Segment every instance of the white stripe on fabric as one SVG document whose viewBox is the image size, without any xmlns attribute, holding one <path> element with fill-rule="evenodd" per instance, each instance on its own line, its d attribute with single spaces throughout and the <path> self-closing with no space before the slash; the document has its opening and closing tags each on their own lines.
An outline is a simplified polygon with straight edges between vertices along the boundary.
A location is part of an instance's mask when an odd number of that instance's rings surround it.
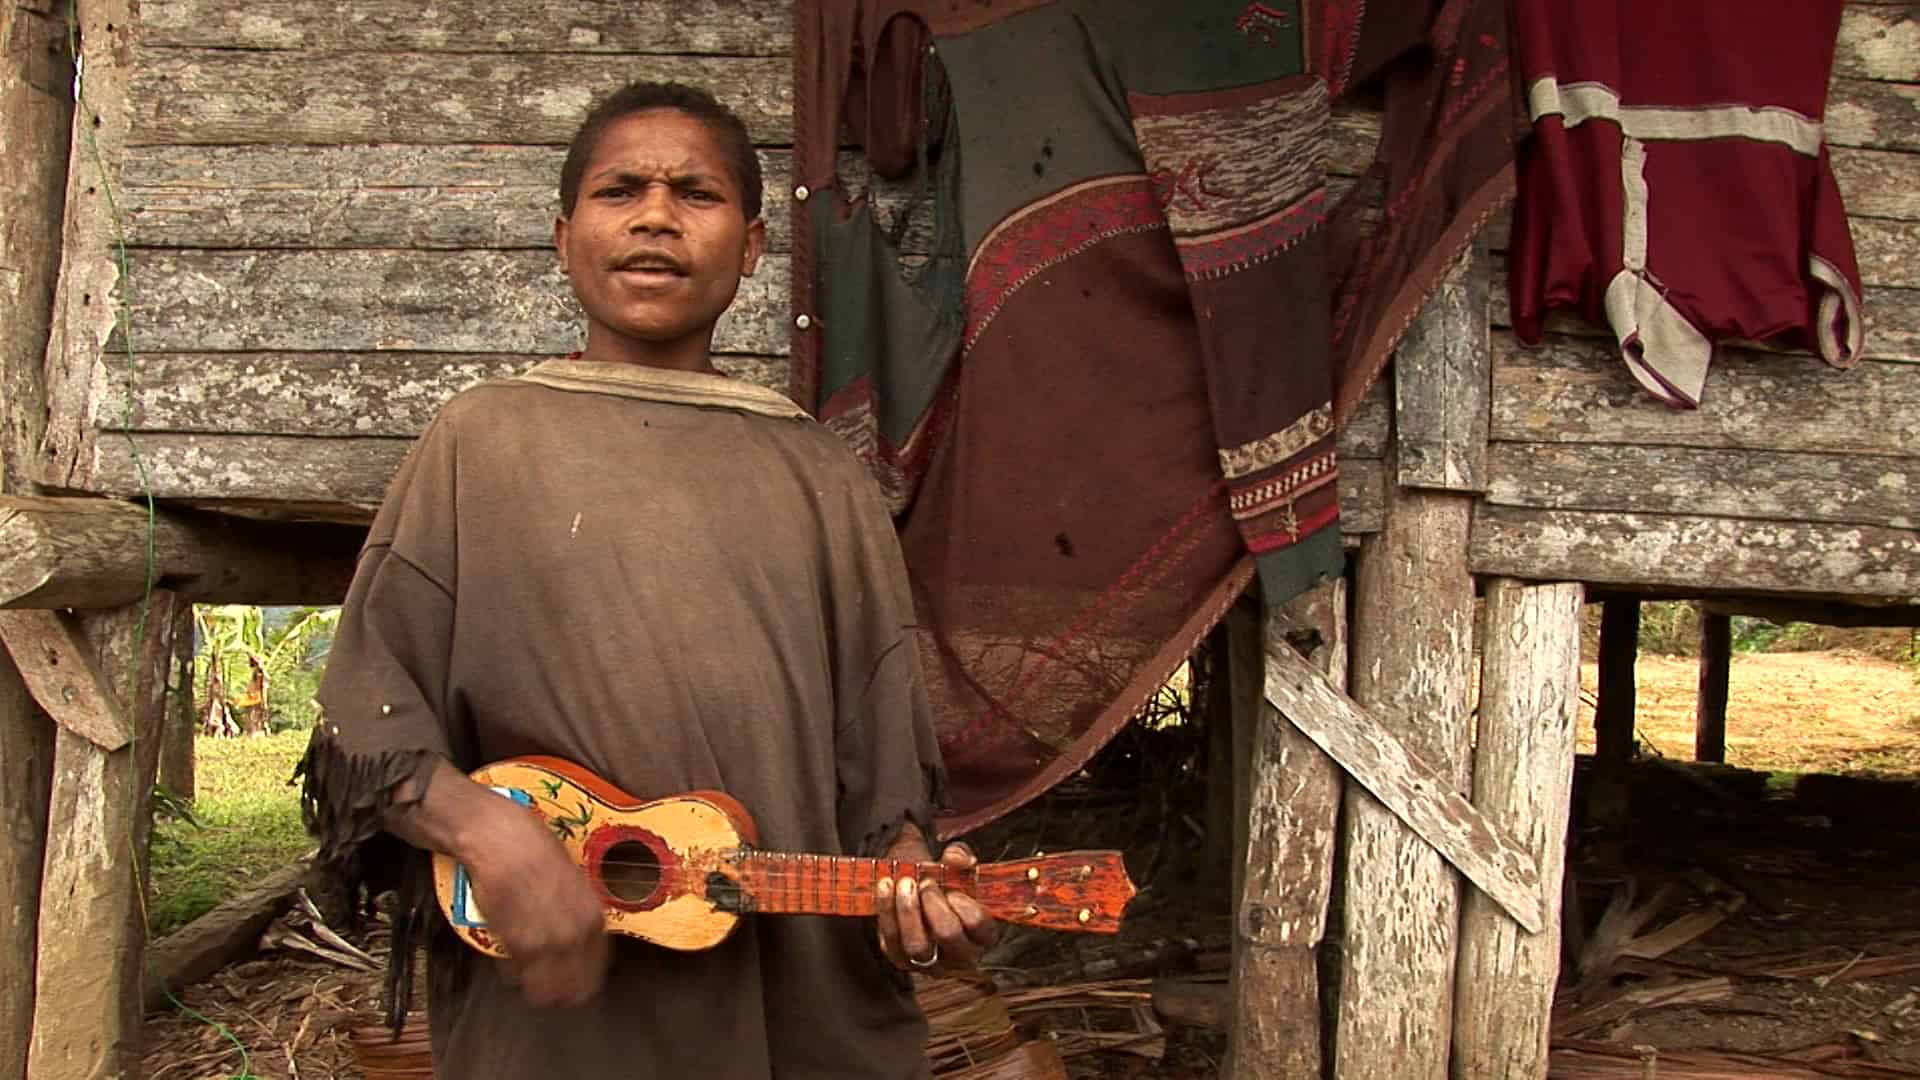
<svg viewBox="0 0 1920 1080">
<path fill-rule="evenodd" d="M 1823 137 L 1823 123 L 1780 106 L 1725 105 L 1692 107 L 1622 106 L 1618 93 L 1600 82 L 1584 82 L 1561 85 L 1552 75 L 1535 80 L 1528 92 L 1530 117 L 1536 122 L 1546 115 L 1561 115 L 1564 126 L 1573 127 L 1590 119 L 1612 120 L 1627 136 L 1652 141 L 1685 141 L 1727 138 L 1744 138 L 1784 145 L 1801 155 L 1818 156 Z"/>
</svg>

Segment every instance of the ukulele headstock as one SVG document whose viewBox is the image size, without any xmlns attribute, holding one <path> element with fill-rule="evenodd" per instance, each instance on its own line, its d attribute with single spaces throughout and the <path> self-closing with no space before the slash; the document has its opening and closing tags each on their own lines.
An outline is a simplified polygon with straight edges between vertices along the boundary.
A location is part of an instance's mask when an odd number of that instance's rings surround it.
<svg viewBox="0 0 1920 1080">
<path fill-rule="evenodd" d="M 970 894 L 1001 921 L 1056 930 L 1117 934 L 1126 905 L 1137 891 L 1127 874 L 1120 851 L 1077 851 L 978 866 Z"/>
</svg>

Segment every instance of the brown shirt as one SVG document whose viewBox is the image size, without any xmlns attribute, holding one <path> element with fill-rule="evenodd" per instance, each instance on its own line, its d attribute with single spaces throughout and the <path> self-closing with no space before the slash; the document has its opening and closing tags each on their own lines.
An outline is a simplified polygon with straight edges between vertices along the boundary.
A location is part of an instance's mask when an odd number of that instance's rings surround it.
<svg viewBox="0 0 1920 1080">
<path fill-rule="evenodd" d="M 939 762 L 908 629 L 913 610 L 895 534 L 872 480 L 840 441 L 777 394 L 722 377 L 577 361 L 556 361 L 461 393 L 440 412 L 398 475 L 368 537 L 320 695 L 326 714 L 310 765 L 309 805 L 334 857 L 369 837 L 367 816 L 391 800 L 391 784 L 430 750 L 467 769 L 504 757 L 540 752 L 574 760 L 643 799 L 706 787 L 731 793 L 755 816 L 765 848 L 830 854 L 873 852 L 907 815 L 927 812 Z M 717 949 L 686 955 L 622 938 L 601 997 L 579 1010 L 533 1010 L 479 953 L 436 947 L 429 1018 L 441 1077 L 922 1077 L 925 1025 L 900 977 L 877 952 L 869 919 L 769 916 L 750 920 Z"/>
</svg>

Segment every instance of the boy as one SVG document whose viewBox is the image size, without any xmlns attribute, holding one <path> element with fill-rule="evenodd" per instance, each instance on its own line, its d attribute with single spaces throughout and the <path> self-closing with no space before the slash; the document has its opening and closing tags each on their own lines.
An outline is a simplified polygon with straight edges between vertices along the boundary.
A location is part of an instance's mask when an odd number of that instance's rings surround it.
<svg viewBox="0 0 1920 1080">
<path fill-rule="evenodd" d="M 598 105 L 579 129 L 563 169 L 555 248 L 588 320 L 583 353 L 457 394 L 435 418 L 394 481 L 362 552 L 320 696 L 326 713 L 306 762 L 310 819 L 327 857 L 369 878 L 404 861 L 411 876 L 396 923 L 396 981 L 404 979 L 410 927 L 433 927 L 430 1023 L 441 1077 L 910 1077 L 924 1075 L 924 1027 L 901 969 L 970 966 L 995 929 L 972 900 L 907 881 L 880 884 L 877 920 L 757 917 L 712 951 L 685 955 L 605 934 L 599 898 L 545 824 L 465 776 L 481 763 L 533 752 L 569 758 L 640 798 L 718 788 L 750 809 L 768 849 L 927 858 L 924 825 L 938 791 L 938 757 L 909 632 L 913 607 L 892 526 L 871 480 L 845 447 L 782 396 L 717 374 L 709 354 L 715 323 L 763 252 L 759 169 L 742 123 L 704 92 L 672 84 L 632 84 Z M 493 961 L 454 942 L 430 909 L 420 862 L 428 850 L 459 857 L 510 961 Z M 973 857 L 955 845 L 944 859 L 965 866 Z"/>
</svg>

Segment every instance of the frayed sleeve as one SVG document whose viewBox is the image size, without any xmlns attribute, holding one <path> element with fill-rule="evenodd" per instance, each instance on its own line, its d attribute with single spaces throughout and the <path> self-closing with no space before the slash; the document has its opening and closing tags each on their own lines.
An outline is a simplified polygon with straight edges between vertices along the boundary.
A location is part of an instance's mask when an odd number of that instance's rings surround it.
<svg viewBox="0 0 1920 1080">
<path fill-rule="evenodd" d="M 319 860 L 373 895 L 397 885 L 412 850 L 383 831 L 385 820 L 400 799 L 420 797 L 427 771 L 442 757 L 459 762 L 447 707 L 455 603 L 454 450 L 452 435 L 438 421 L 421 438 L 393 482 L 362 551 L 317 696 L 323 711 L 301 766 L 303 815 L 319 846 Z"/>
<path fill-rule="evenodd" d="M 933 814 L 942 805 L 944 776 L 929 703 L 921 677 L 911 595 L 897 537 L 877 490 L 856 464 L 851 533 L 836 541 L 831 603 L 838 695 L 835 753 L 840 792 L 838 824 L 843 850 L 861 855 L 883 855 L 907 821 L 913 821 L 933 845 Z"/>
</svg>

